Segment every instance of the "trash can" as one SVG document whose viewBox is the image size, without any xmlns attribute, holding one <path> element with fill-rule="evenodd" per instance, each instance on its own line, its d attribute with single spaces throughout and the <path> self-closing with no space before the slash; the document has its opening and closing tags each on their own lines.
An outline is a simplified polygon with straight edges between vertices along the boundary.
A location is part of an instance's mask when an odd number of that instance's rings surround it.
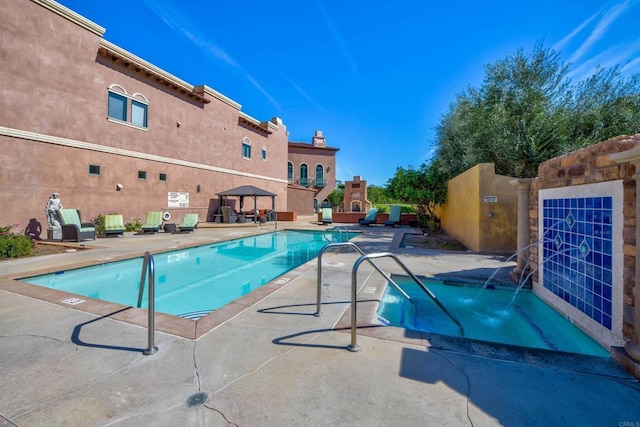
<svg viewBox="0 0 640 427">
<path fill-rule="evenodd" d="M 163 228 L 165 233 L 171 233 L 175 232 L 177 228 L 175 223 L 165 223 Z"/>
</svg>

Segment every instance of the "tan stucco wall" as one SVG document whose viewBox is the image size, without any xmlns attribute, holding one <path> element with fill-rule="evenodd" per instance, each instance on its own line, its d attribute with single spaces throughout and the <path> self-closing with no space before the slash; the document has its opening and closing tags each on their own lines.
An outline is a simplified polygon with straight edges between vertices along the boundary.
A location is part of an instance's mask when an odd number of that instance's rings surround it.
<svg viewBox="0 0 640 427">
<path fill-rule="evenodd" d="M 491 163 L 484 163 L 475 166 L 449 181 L 447 188 L 447 198 L 446 202 L 439 211 L 442 229 L 472 250 L 478 252 L 513 253 L 516 249 L 517 225 L 517 198 L 516 187 L 510 183 L 513 178 L 495 174 L 495 165 Z M 485 200 L 486 195 L 497 198 L 497 202 L 489 202 Z"/>
</svg>

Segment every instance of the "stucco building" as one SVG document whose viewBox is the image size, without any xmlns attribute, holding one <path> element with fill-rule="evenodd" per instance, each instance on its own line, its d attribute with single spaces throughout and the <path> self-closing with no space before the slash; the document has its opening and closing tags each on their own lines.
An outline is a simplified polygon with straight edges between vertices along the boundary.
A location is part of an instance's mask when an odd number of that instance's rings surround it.
<svg viewBox="0 0 640 427">
<path fill-rule="evenodd" d="M 315 211 L 324 203 L 328 203 L 327 196 L 335 189 L 336 183 L 335 156 L 339 148 L 327 146 L 326 141 L 321 131 L 316 131 L 311 143 L 293 142 L 288 142 L 288 156 L 287 177 L 290 188 L 301 187 L 313 190 L 313 205 L 300 206 L 301 212 L 310 213 Z"/>
<path fill-rule="evenodd" d="M 220 192 L 242 185 L 253 185 L 276 194 L 276 211 L 288 211 L 287 192 L 288 188 L 287 161 L 290 148 L 285 123 L 276 117 L 261 121 L 244 113 L 240 104 L 204 84 L 192 85 L 104 39 L 104 28 L 51 0 L 17 0 L 4 3 L 0 23 L 3 33 L 0 42 L 0 181 L 5 202 L 0 213 L 0 224 L 27 223 L 33 217 L 45 225 L 44 206 L 52 192 L 59 192 L 64 206 L 81 210 L 83 220 L 105 213 L 123 213 L 126 223 L 153 210 L 170 211 L 178 218 L 187 211 L 199 213 L 200 222 L 205 220 L 212 199 Z M 323 171 L 335 170 L 335 150 Z M 271 208 L 271 201 L 264 198 L 258 208 Z"/>
</svg>

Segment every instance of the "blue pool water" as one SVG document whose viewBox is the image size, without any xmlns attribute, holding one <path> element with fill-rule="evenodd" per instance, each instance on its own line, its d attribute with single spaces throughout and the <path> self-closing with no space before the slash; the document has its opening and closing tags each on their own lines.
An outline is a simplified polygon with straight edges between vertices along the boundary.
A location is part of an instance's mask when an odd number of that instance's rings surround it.
<svg viewBox="0 0 640 427">
<path fill-rule="evenodd" d="M 327 243 L 319 232 L 282 231 L 277 233 L 266 234 L 154 255 L 156 292 L 155 309 L 159 312 L 196 319 L 241 297 L 272 280 L 316 257 L 323 246 Z M 127 260 L 22 279 L 24 282 L 134 307 L 137 303 L 142 265 L 142 257 Z M 147 306 L 146 290 L 142 308 Z"/>
<path fill-rule="evenodd" d="M 486 341 L 535 348 L 549 349 L 574 353 L 608 357 L 609 353 L 594 340 L 579 329 L 530 291 L 522 290 L 516 294 L 514 289 L 486 289 L 482 287 L 444 284 L 436 281 L 422 280 L 442 303 L 464 326 L 466 337 Z M 458 328 L 422 290 L 410 278 L 394 276 L 394 279 L 414 301 L 415 307 L 392 287 L 388 286 L 378 310 L 378 315 L 383 323 L 418 331 L 430 332 L 451 336 L 460 336 Z"/>
</svg>

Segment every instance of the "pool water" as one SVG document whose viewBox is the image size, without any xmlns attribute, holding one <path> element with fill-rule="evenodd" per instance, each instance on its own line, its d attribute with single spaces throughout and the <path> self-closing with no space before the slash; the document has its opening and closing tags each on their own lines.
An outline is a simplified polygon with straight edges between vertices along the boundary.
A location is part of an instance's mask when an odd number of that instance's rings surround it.
<svg viewBox="0 0 640 427">
<path fill-rule="evenodd" d="M 158 312 L 196 319 L 245 295 L 278 277 L 316 257 L 323 246 L 327 243 L 319 232 L 282 231 L 154 255 L 155 275 L 155 308 Z M 75 294 L 135 307 L 138 299 L 142 265 L 142 257 L 127 260 L 21 279 L 25 282 L 49 288 L 58 289 Z M 142 308 L 147 308 L 146 285 Z"/>
<path fill-rule="evenodd" d="M 465 337 L 484 341 L 528 347 L 607 357 L 609 352 L 530 291 L 499 288 L 491 289 L 461 284 L 453 285 L 435 281 L 421 279 L 453 316 L 461 322 L 465 330 Z M 414 330 L 459 337 L 459 330 L 455 323 L 437 306 L 415 282 L 407 277 L 392 277 L 414 301 L 414 306 L 391 286 L 387 287 L 378 310 L 379 319 L 382 323 Z"/>
</svg>

